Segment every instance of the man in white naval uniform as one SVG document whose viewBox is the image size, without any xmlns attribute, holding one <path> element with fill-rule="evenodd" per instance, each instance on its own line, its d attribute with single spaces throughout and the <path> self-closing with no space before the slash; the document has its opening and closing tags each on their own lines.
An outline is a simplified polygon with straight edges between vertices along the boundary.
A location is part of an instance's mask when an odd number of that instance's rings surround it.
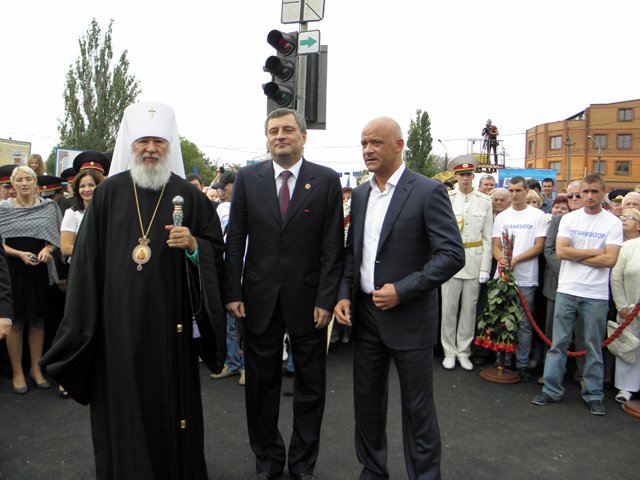
<svg viewBox="0 0 640 480">
<path fill-rule="evenodd" d="M 457 219 L 465 249 L 466 265 L 441 287 L 442 303 L 441 340 L 444 353 L 443 367 L 448 370 L 455 368 L 456 357 L 463 370 L 472 371 L 473 365 L 469 358 L 476 325 L 476 305 L 478 298 L 480 283 L 486 283 L 489 279 L 492 255 L 491 244 L 493 221 L 491 200 L 489 196 L 473 189 L 475 158 L 470 155 L 461 155 L 450 161 L 449 168 L 454 172 L 458 188 L 449 192 L 450 200 Z"/>
</svg>

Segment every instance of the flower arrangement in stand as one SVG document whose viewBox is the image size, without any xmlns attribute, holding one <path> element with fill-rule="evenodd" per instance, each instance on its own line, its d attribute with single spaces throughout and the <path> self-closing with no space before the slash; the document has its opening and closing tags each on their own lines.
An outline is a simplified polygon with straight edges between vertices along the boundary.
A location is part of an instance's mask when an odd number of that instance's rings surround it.
<svg viewBox="0 0 640 480">
<path fill-rule="evenodd" d="M 501 245 L 503 255 L 509 266 L 505 267 L 499 266 L 499 276 L 488 283 L 488 298 L 486 306 L 479 318 L 477 335 L 474 342 L 475 345 L 498 352 L 502 352 L 497 369 L 486 369 L 481 374 L 485 379 L 502 383 L 511 383 L 512 378 L 518 381 L 516 372 L 512 377 L 504 371 L 504 354 L 515 352 L 517 343 L 517 333 L 518 323 L 521 319 L 522 315 L 519 305 L 519 295 L 513 272 L 510 266 L 513 254 L 514 237 L 505 228 L 501 235 Z M 496 377 L 500 378 L 499 382 Z"/>
</svg>

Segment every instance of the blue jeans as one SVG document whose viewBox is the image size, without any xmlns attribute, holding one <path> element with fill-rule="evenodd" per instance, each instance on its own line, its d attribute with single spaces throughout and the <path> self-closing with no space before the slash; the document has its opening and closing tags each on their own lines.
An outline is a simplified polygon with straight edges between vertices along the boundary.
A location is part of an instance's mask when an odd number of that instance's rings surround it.
<svg viewBox="0 0 640 480">
<path fill-rule="evenodd" d="M 522 313 L 522 318 L 519 322 L 517 331 L 518 337 L 518 344 L 516 350 L 516 368 L 528 368 L 529 358 L 531 349 L 532 339 L 532 326 L 522 307 L 520 300 L 519 302 L 520 309 Z M 520 287 L 520 291 L 521 291 L 531 315 L 535 316 L 534 300 L 537 287 L 533 286 L 528 287 Z"/>
<path fill-rule="evenodd" d="M 566 352 L 571 342 L 574 324 L 578 317 L 584 323 L 584 339 L 586 350 L 586 355 L 583 373 L 583 383 L 582 398 L 587 402 L 594 400 L 603 400 L 603 360 L 601 346 L 605 336 L 608 307 L 608 300 L 589 299 L 561 293 L 557 293 L 556 298 L 553 328 L 553 343 L 547 354 L 545 362 L 543 391 L 556 400 L 561 398 L 565 390 L 562 385 L 567 357 Z"/>
<path fill-rule="evenodd" d="M 244 359 L 239 347 L 236 329 L 236 321 L 234 317 L 227 312 L 227 323 L 226 342 L 227 354 L 225 362 L 230 371 L 236 371 L 244 368 Z"/>
</svg>

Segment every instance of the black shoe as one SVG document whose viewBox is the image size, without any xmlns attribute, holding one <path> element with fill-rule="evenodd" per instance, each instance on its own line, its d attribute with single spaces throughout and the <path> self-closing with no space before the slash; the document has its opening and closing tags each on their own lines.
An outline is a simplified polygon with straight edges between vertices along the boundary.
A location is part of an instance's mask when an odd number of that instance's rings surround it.
<svg viewBox="0 0 640 480">
<path fill-rule="evenodd" d="M 281 473 L 271 472 L 259 472 L 251 479 L 254 480 L 273 480 L 277 478 L 281 475 Z"/>
<path fill-rule="evenodd" d="M 531 378 L 529 371 L 526 367 L 522 367 L 518 368 L 518 374 L 522 382 L 528 382 Z"/>
<path fill-rule="evenodd" d="M 606 410 L 602 401 L 603 400 L 591 400 L 593 401 L 586 402 L 589 408 L 591 413 L 595 415 L 602 416 L 606 414 Z"/>
<path fill-rule="evenodd" d="M 476 366 L 484 366 L 487 362 L 488 358 L 486 356 L 474 355 L 471 358 L 471 362 Z"/>
<path fill-rule="evenodd" d="M 551 396 L 544 392 L 541 392 L 535 396 L 531 401 L 534 405 L 543 406 L 547 405 L 548 403 L 559 402 L 560 398 L 559 399 L 555 399 L 551 397 Z"/>
</svg>

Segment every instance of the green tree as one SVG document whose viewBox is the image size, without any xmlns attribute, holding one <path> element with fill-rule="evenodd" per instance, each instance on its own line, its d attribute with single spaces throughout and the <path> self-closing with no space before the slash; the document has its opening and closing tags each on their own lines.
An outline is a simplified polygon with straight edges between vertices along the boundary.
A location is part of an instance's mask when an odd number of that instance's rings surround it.
<svg viewBox="0 0 640 480">
<path fill-rule="evenodd" d="M 184 137 L 180 137 L 180 142 L 185 174 L 193 173 L 194 166 L 197 162 L 197 167 L 198 175 L 201 179 L 204 185 L 208 186 L 216 176 L 218 167 L 217 162 L 210 160 L 195 144 Z"/>
<path fill-rule="evenodd" d="M 129 65 L 126 49 L 121 55 L 118 61 L 113 66 L 112 33 L 113 20 L 111 20 L 104 36 L 95 18 L 85 34 L 79 38 L 80 53 L 74 64 L 69 66 L 64 93 L 65 110 L 64 119 L 59 121 L 60 146 L 84 150 L 108 151 L 113 148 L 124 110 L 129 105 L 134 102 L 140 92 L 139 83 L 134 76 L 129 74 Z"/>
<path fill-rule="evenodd" d="M 434 165 L 434 159 L 431 155 L 432 146 L 431 125 L 428 113 L 419 109 L 416 112 L 416 116 L 415 120 L 411 120 L 408 132 L 405 154 L 405 159 L 406 163 L 411 169 L 428 177 L 431 177 L 437 173 L 437 169 Z"/>
<path fill-rule="evenodd" d="M 359 176 L 356 181 L 356 185 L 359 185 L 365 181 L 366 181 L 366 179 L 370 178 L 370 174 L 371 175 L 368 169 L 364 169 L 360 172 L 360 176 Z"/>
</svg>

